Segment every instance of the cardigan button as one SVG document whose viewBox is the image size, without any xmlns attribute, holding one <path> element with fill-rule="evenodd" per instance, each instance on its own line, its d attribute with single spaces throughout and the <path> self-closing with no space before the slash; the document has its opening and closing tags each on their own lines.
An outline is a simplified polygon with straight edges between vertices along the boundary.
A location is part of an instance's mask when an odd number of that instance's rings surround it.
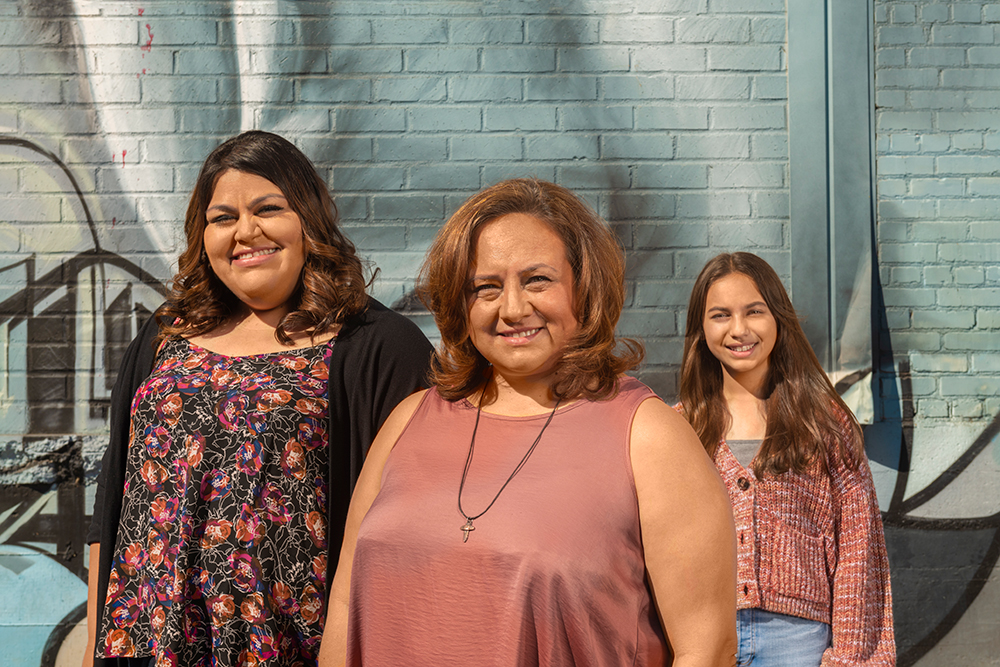
<svg viewBox="0 0 1000 667">
<path fill-rule="evenodd" d="M 740 477 L 737 481 L 737 485 L 741 490 L 746 491 L 750 486 L 750 482 L 744 477 Z"/>
<path fill-rule="evenodd" d="M 748 595 L 748 586 L 746 585 L 744 585 L 743 589 L 744 595 Z"/>
</svg>

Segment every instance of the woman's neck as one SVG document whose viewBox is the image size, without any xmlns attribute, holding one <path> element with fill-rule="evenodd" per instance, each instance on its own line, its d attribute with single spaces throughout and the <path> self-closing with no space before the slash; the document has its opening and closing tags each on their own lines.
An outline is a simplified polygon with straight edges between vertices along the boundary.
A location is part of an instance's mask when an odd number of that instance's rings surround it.
<svg viewBox="0 0 1000 667">
<path fill-rule="evenodd" d="M 495 372 L 488 382 L 492 385 L 493 392 L 486 390 L 487 398 L 491 393 L 495 397 L 493 401 L 484 403 L 482 407 L 484 412 L 513 416 L 528 416 L 546 413 L 555 407 L 556 400 L 552 395 L 550 382 L 519 382 L 511 383 Z M 473 402 L 478 402 L 482 394 L 477 392 L 472 398 Z"/>
<path fill-rule="evenodd" d="M 731 418 L 729 429 L 725 436 L 727 440 L 761 440 L 765 437 L 767 424 L 766 405 L 763 389 L 759 384 L 755 386 L 748 386 L 734 379 L 723 367 L 723 396 Z"/>
<path fill-rule="evenodd" d="M 189 337 L 191 342 L 210 351 L 230 356 L 239 356 L 274 353 L 303 347 L 324 342 L 336 335 L 336 329 L 314 337 L 308 332 L 287 332 L 292 341 L 290 345 L 285 344 L 277 339 L 275 332 L 282 319 L 287 312 L 285 308 L 272 309 L 267 311 L 256 311 L 246 308 L 237 313 L 221 326 L 205 334 Z"/>
</svg>

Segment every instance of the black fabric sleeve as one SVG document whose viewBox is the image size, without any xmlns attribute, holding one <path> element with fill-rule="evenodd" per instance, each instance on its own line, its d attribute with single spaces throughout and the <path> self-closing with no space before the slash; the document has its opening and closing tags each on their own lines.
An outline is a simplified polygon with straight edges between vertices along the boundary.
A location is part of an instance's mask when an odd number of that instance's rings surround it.
<svg viewBox="0 0 1000 667">
<path fill-rule="evenodd" d="M 350 498 L 368 450 L 380 427 L 398 403 L 418 389 L 428 386 L 427 374 L 433 349 L 419 328 L 411 321 L 371 298 L 368 310 L 346 322 L 334 347 L 334 356 L 331 360 L 329 383 L 330 424 L 329 445 L 330 469 L 328 495 L 328 535 L 330 550 L 328 561 L 328 582 L 332 581 L 342 540 Z"/>
</svg>

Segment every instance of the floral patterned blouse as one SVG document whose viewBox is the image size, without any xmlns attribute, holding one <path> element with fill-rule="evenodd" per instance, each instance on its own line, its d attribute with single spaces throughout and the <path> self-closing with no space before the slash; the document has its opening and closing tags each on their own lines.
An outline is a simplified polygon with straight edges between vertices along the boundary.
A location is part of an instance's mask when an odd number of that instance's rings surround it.
<svg viewBox="0 0 1000 667">
<path fill-rule="evenodd" d="M 235 357 L 214 353 L 178 338 L 167 340 L 158 355 L 156 367 L 133 398 L 124 505 L 98 643 L 104 656 L 156 656 L 157 666 L 280 666 L 315 665 L 324 623 L 326 587 L 327 376 L 333 341 L 287 352 Z"/>
</svg>

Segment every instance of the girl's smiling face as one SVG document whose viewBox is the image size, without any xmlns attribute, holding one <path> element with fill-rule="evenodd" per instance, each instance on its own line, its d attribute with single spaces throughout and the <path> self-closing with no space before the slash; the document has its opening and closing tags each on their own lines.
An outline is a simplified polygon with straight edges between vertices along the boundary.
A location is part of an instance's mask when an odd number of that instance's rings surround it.
<svg viewBox="0 0 1000 667">
<path fill-rule="evenodd" d="M 776 321 L 754 282 L 743 273 L 731 273 L 715 281 L 708 289 L 703 324 L 703 332 L 707 348 L 721 363 L 725 372 L 742 385 L 752 390 L 759 388 L 767 376 L 770 356 L 778 337 L 778 330 Z"/>
</svg>

